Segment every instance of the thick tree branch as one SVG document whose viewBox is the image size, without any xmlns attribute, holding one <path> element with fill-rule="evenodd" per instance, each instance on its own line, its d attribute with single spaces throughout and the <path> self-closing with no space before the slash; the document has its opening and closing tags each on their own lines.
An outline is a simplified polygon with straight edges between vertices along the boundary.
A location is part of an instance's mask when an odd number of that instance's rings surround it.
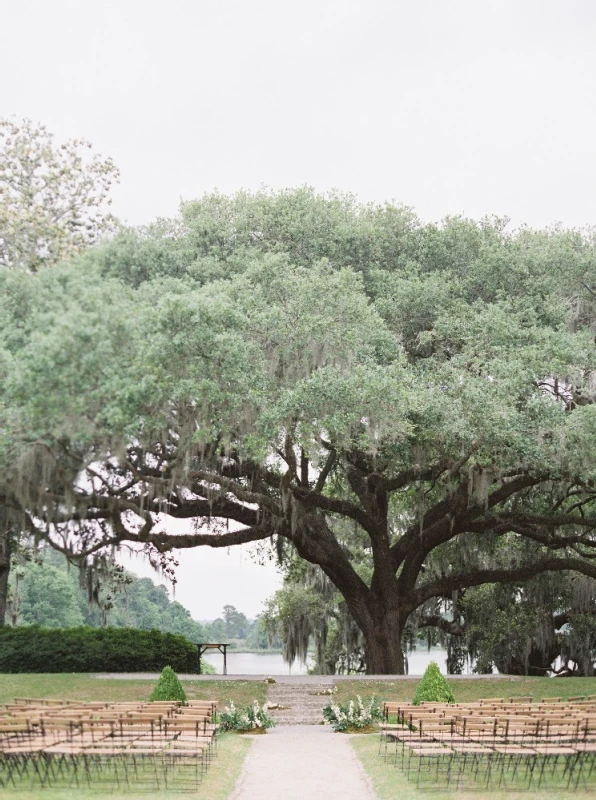
<svg viewBox="0 0 596 800">
<path fill-rule="evenodd" d="M 468 573 L 458 573 L 438 579 L 416 589 L 413 594 L 413 599 L 416 608 L 433 597 L 444 596 L 456 590 L 491 583 L 515 583 L 525 581 L 545 572 L 564 571 L 576 571 L 589 577 L 596 578 L 596 565 L 590 564 L 579 558 L 545 558 L 517 568 L 478 569 Z"/>
<path fill-rule="evenodd" d="M 538 525 L 550 528 L 568 526 L 588 527 L 596 530 L 596 517 L 584 517 L 573 514 L 560 514 L 544 515 L 513 512 L 504 512 L 499 515 L 503 521 L 510 519 L 517 523 L 521 524 Z"/>
<path fill-rule="evenodd" d="M 408 486 L 413 483 L 420 481 L 426 482 L 435 480 L 444 472 L 450 468 L 452 462 L 446 460 L 424 470 L 417 467 L 402 472 L 392 478 L 387 479 L 374 475 L 375 483 L 382 487 L 384 491 L 391 492 L 399 490 Z"/>
<path fill-rule="evenodd" d="M 189 475 L 189 480 L 193 482 L 193 491 L 197 494 L 202 494 L 209 489 L 203 484 L 213 484 L 218 485 L 223 489 L 232 494 L 240 501 L 246 503 L 256 504 L 266 508 L 274 513 L 278 513 L 279 508 L 276 502 L 269 496 L 260 492 L 254 492 L 244 487 L 236 480 L 227 478 L 213 472 L 194 470 Z"/>
<path fill-rule="evenodd" d="M 458 636 L 463 635 L 463 628 L 460 623 L 447 620 L 439 615 L 427 615 L 417 619 L 417 625 L 420 627 L 435 627 L 447 633 Z"/>
<path fill-rule="evenodd" d="M 241 524 L 249 526 L 257 524 L 261 515 L 260 509 L 254 509 L 235 502 L 225 497 L 220 496 L 209 500 L 200 498 L 184 500 L 175 499 L 171 498 L 169 502 L 165 504 L 154 502 L 153 510 L 157 513 L 161 512 L 178 519 L 186 519 L 196 517 L 218 517 L 233 520 Z"/>
<path fill-rule="evenodd" d="M 317 508 L 330 513 L 334 513 L 351 518 L 360 524 L 365 530 L 369 531 L 374 530 L 377 524 L 376 520 L 361 508 L 355 504 L 343 499 L 330 497 L 314 491 L 305 491 L 300 487 L 295 487 L 292 491 L 295 497 L 307 508 Z"/>
<path fill-rule="evenodd" d="M 335 464 L 337 455 L 336 450 L 332 448 L 330 451 L 322 470 L 317 479 L 315 486 L 315 491 L 319 493 L 321 492 L 331 471 Z"/>
<path fill-rule="evenodd" d="M 173 549 L 186 549 L 201 546 L 207 546 L 213 548 L 219 548 L 258 541 L 271 537 L 272 531 L 269 526 L 256 525 L 251 527 L 219 534 L 206 534 L 194 533 L 173 535 L 160 533 L 151 534 L 141 541 L 153 545 L 158 551 L 163 552 Z"/>
<path fill-rule="evenodd" d="M 248 543 L 265 539 L 271 535 L 271 528 L 263 526 L 256 526 L 228 532 L 221 534 L 203 534 L 195 533 L 171 535 L 160 532 L 156 533 L 134 532 L 127 529 L 121 524 L 114 524 L 115 534 L 74 551 L 66 545 L 61 545 L 50 536 L 48 540 L 52 547 L 70 557 L 84 558 L 94 554 L 107 547 L 113 547 L 128 542 L 134 544 L 152 545 L 161 553 L 174 549 L 186 549 L 201 546 L 207 546 L 213 548 L 229 547 L 235 545 Z"/>
<path fill-rule="evenodd" d="M 412 586 L 418 575 L 421 566 L 428 554 L 439 545 L 449 541 L 467 530 L 477 518 L 482 517 L 487 511 L 506 501 L 512 496 L 527 488 L 537 485 L 544 479 L 523 475 L 519 475 L 505 481 L 488 496 L 485 504 L 469 502 L 467 481 L 462 481 L 455 493 L 439 502 L 424 515 L 421 531 L 419 525 L 415 524 L 391 547 L 392 564 L 395 570 L 404 565 L 400 579 L 404 585 L 408 583 Z"/>
</svg>

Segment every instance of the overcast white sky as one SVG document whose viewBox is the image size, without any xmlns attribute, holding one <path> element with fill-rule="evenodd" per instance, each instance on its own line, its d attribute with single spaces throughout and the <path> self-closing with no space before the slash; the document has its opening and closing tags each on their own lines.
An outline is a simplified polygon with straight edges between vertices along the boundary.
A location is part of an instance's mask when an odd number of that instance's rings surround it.
<svg viewBox="0 0 596 800">
<path fill-rule="evenodd" d="M 274 565 L 261 566 L 251 554 L 251 546 L 238 546 L 224 549 L 198 548 L 194 550 L 176 551 L 180 566 L 176 569 L 177 584 L 175 588 L 175 598 L 191 611 L 195 619 L 210 620 L 222 615 L 223 606 L 227 604 L 233 605 L 252 619 L 261 612 L 263 601 L 281 586 L 281 579 Z M 123 556 L 121 562 L 131 571 L 160 583 L 165 582 L 158 577 L 144 558 Z M 169 533 L 186 532 L 190 526 L 185 520 L 170 520 L 168 527 Z"/>
<path fill-rule="evenodd" d="M 365 200 L 394 199 L 414 207 L 424 219 L 439 219 L 447 214 L 508 215 L 516 222 L 540 227 L 557 221 L 572 227 L 596 223 L 596 0 L 159 0 L 0 0 L 0 115 L 26 116 L 44 123 L 61 138 L 84 137 L 119 164 L 123 178 L 114 195 L 114 212 L 134 225 L 174 213 L 180 198 L 192 198 L 216 187 L 224 191 L 309 184 L 321 190 L 335 188 L 353 191 Z M 252 616 L 276 583 L 273 571 L 249 566 L 245 554 L 183 554 L 178 596 L 201 619 L 218 615 L 224 602 L 231 602 Z"/>
</svg>

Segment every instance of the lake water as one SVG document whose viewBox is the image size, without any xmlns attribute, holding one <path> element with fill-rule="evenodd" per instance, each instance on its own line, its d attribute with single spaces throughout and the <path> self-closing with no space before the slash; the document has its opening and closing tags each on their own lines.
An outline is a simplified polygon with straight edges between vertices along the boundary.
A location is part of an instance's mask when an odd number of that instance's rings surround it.
<svg viewBox="0 0 596 800">
<path fill-rule="evenodd" d="M 296 661 L 290 670 L 280 654 L 236 653 L 232 651 L 227 654 L 228 675 L 305 675 L 308 667 Z M 446 675 L 446 650 L 439 648 L 432 648 L 430 652 L 425 649 L 418 650 L 408 654 L 409 674 L 414 675 L 422 674 L 431 661 L 436 661 L 442 672 Z M 223 656 L 218 653 L 209 653 L 202 657 L 221 674 L 223 670 Z"/>
</svg>

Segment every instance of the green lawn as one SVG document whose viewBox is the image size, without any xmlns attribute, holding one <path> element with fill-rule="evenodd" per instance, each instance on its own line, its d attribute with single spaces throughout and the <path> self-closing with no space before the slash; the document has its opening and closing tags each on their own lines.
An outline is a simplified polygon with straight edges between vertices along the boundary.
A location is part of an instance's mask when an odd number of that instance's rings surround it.
<svg viewBox="0 0 596 800">
<path fill-rule="evenodd" d="M 226 800 L 232 792 L 250 745 L 250 738 L 236 735 L 223 734 L 218 741 L 218 755 L 211 765 L 199 789 L 199 793 L 210 800 Z M 103 800 L 107 797 L 114 796 L 114 792 L 109 792 L 104 789 L 97 791 L 74 788 L 57 788 L 57 787 L 31 790 L 0 789 L 0 800 L 57 800 Z M 185 796 L 178 791 L 168 793 L 169 792 L 151 792 L 151 800 L 173 800 L 173 798 Z M 148 796 L 147 791 L 139 793 L 134 791 L 126 792 L 118 789 L 118 797 L 125 797 L 129 800 L 147 800 Z"/>
<path fill-rule="evenodd" d="M 377 793 L 379 800 L 437 800 L 460 800 L 464 797 L 468 800 L 524 800 L 537 795 L 536 790 L 528 791 L 488 791 L 484 790 L 460 791 L 432 790 L 428 788 L 418 789 L 415 784 L 407 780 L 404 774 L 389 761 L 385 761 L 378 755 L 379 743 L 378 733 L 369 735 L 355 735 L 350 737 L 350 742 L 359 758 Z M 540 789 L 540 796 L 553 800 L 567 800 L 573 796 L 574 800 L 591 800 L 594 796 L 594 791 L 586 791 L 544 790 Z"/>
<path fill-rule="evenodd" d="M 69 699 L 85 701 L 97 700 L 116 701 L 128 701 L 147 700 L 154 685 L 154 681 L 131 679 L 112 679 L 96 678 L 91 674 L 0 674 L 0 704 L 12 701 L 16 697 Z M 266 699 L 267 685 L 259 681 L 184 681 L 183 683 L 188 699 L 216 699 L 221 708 L 232 700 L 237 705 L 250 705 L 256 698 L 261 703 Z"/>
<path fill-rule="evenodd" d="M 451 685 L 457 702 L 473 701 L 484 698 L 523 696 L 532 696 L 534 700 L 550 697 L 561 697 L 565 698 L 583 695 L 596 694 L 596 678 L 553 678 L 507 677 L 496 679 L 489 679 L 480 677 L 452 680 Z M 375 695 L 382 700 L 409 701 L 413 698 L 417 681 L 410 679 L 401 679 L 397 678 L 393 681 L 340 681 L 337 685 L 336 701 L 342 703 L 360 694 L 363 699 Z"/>
</svg>

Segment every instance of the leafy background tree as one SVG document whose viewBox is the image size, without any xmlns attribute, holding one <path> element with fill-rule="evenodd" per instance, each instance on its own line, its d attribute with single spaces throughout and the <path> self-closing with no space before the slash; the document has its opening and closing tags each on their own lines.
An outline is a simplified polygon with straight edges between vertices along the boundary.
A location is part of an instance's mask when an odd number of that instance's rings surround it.
<svg viewBox="0 0 596 800">
<path fill-rule="evenodd" d="M 46 128 L 29 120 L 17 121 L 0 117 L 0 267 L 34 273 L 84 250 L 115 229 L 115 220 L 109 212 L 109 190 L 120 175 L 112 160 L 91 154 L 91 144 L 81 138 L 58 143 Z M 0 625 L 4 624 L 12 553 L 18 545 L 21 532 L 23 509 L 4 481 L 0 480 Z M 27 297 L 11 297 L 11 311 L 17 327 L 12 329 L 13 344 L 18 345 L 20 325 L 26 313 Z M 0 373 L 4 363 L 0 355 Z"/>
<path fill-rule="evenodd" d="M 594 674 L 596 663 L 596 585 L 593 580 L 571 572 L 563 575 L 542 575 L 524 584 L 502 586 L 495 584 L 476 588 L 467 592 L 461 603 L 465 624 L 461 627 L 467 651 L 478 658 L 476 672 L 490 672 L 495 665 L 501 673 L 538 675 L 553 674 L 566 675 L 573 674 L 590 676 Z"/>
<path fill-rule="evenodd" d="M 363 671 L 365 666 L 363 636 L 348 609 L 345 600 L 320 568 L 309 564 L 295 555 L 285 560 L 283 586 L 266 602 L 263 617 L 264 627 L 271 640 L 281 640 L 284 659 L 291 665 L 297 660 L 306 663 L 308 656 L 313 655 L 312 671 L 322 674 L 339 674 Z"/>
<path fill-rule="evenodd" d="M 148 578 L 139 578 L 125 570 L 118 570 L 116 579 L 102 581 L 99 596 L 96 602 L 90 602 L 88 588 L 77 569 L 70 566 L 62 555 L 47 548 L 26 558 L 21 557 L 11 576 L 11 590 L 9 598 L 9 617 L 12 624 L 37 624 L 47 627 L 74 627 L 78 625 L 125 627 L 160 630 L 183 635 L 194 641 L 202 641 L 205 635 L 204 627 L 192 618 L 190 612 L 177 601 L 171 601 L 166 585 L 157 585 Z"/>
<path fill-rule="evenodd" d="M 248 633 L 249 628 L 249 624 L 248 620 L 244 614 L 231 605 L 225 605 L 223 609 L 223 616 L 225 627 L 226 636 L 230 638 L 241 639 L 245 639 Z"/>
<path fill-rule="evenodd" d="M 0 265 L 34 272 L 44 267 L 52 265 L 96 243 L 105 235 L 115 229 L 115 220 L 109 212 L 111 186 L 120 176 L 112 160 L 91 154 L 91 144 L 83 139 L 70 140 L 59 144 L 45 127 L 28 120 L 18 121 L 0 118 Z"/>
</svg>

